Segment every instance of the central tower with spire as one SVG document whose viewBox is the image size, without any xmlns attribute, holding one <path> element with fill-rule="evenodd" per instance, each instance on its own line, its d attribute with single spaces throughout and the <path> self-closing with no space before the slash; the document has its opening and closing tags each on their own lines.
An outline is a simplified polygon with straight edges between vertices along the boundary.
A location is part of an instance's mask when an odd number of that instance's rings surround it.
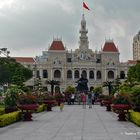
<svg viewBox="0 0 140 140">
<path fill-rule="evenodd" d="M 80 34 L 79 48 L 81 50 L 85 50 L 89 48 L 89 43 L 87 35 L 88 31 L 86 28 L 86 21 L 84 15 L 85 14 L 82 14 L 81 27 L 80 32 L 81 36 Z"/>
</svg>

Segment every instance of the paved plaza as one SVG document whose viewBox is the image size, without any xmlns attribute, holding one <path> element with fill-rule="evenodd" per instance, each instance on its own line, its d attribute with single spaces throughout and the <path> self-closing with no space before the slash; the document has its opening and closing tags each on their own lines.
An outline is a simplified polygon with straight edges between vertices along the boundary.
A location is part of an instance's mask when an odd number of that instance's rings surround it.
<svg viewBox="0 0 140 140">
<path fill-rule="evenodd" d="M 0 140 L 140 140 L 140 128 L 130 122 L 121 122 L 117 121 L 117 114 L 110 112 L 105 111 L 105 107 L 102 107 L 98 105 L 94 105 L 92 109 L 87 108 L 85 109 L 82 108 L 82 105 L 65 105 L 64 111 L 60 112 L 59 108 L 55 107 L 52 112 L 44 112 L 36 114 L 33 114 L 33 117 L 34 121 L 30 122 L 18 122 L 13 124 L 6 127 L 0 128 Z"/>
</svg>

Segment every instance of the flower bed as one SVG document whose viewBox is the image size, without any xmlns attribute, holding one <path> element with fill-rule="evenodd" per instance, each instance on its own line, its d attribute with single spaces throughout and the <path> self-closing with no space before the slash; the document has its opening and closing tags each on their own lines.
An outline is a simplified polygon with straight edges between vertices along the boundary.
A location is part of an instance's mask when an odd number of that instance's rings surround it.
<svg viewBox="0 0 140 140">
<path fill-rule="evenodd" d="M 0 127 L 2 127 L 8 125 L 21 119 L 21 111 L 17 111 L 15 112 L 14 112 L 6 114 L 0 115 Z"/>
<path fill-rule="evenodd" d="M 129 116 L 130 121 L 131 121 L 137 125 L 140 126 L 140 113 L 138 112 L 136 112 L 132 110 L 131 111 L 130 109 Z"/>
<path fill-rule="evenodd" d="M 37 104 L 27 104 L 23 105 L 18 105 L 18 109 L 19 108 L 22 110 L 36 110 L 38 106 Z"/>
<path fill-rule="evenodd" d="M 118 110 L 126 110 L 130 109 L 130 106 L 126 104 L 112 104 L 112 108 Z"/>
</svg>

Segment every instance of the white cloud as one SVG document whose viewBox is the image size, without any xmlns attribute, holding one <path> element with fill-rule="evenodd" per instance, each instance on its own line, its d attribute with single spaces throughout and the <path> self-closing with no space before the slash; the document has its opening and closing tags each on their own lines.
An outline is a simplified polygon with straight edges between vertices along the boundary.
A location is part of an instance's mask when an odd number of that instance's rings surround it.
<svg viewBox="0 0 140 140">
<path fill-rule="evenodd" d="M 16 0 L 1 0 L 0 3 L 0 9 L 8 8 L 12 8 L 16 2 Z"/>
</svg>

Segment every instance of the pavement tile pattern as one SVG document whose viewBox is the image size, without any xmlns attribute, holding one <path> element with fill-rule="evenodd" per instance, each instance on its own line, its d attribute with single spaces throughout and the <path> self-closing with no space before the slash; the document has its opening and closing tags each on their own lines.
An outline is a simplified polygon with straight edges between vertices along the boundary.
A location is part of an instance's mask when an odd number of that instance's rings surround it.
<svg viewBox="0 0 140 140">
<path fill-rule="evenodd" d="M 25 122 L 21 121 L 2 128 L 0 128 L 0 140 L 140 140 L 140 127 L 138 127 L 134 124 L 130 122 L 126 121 L 127 122 L 121 122 L 117 121 L 117 114 L 116 114 L 112 112 L 107 112 L 105 108 L 98 105 L 94 105 L 90 110 L 87 105 L 86 109 L 82 109 L 82 105 L 65 105 L 64 110 L 61 112 L 58 107 L 53 108 L 53 112 L 44 112 L 36 114 L 33 114 L 33 120 L 35 121 L 29 122 Z"/>
</svg>

